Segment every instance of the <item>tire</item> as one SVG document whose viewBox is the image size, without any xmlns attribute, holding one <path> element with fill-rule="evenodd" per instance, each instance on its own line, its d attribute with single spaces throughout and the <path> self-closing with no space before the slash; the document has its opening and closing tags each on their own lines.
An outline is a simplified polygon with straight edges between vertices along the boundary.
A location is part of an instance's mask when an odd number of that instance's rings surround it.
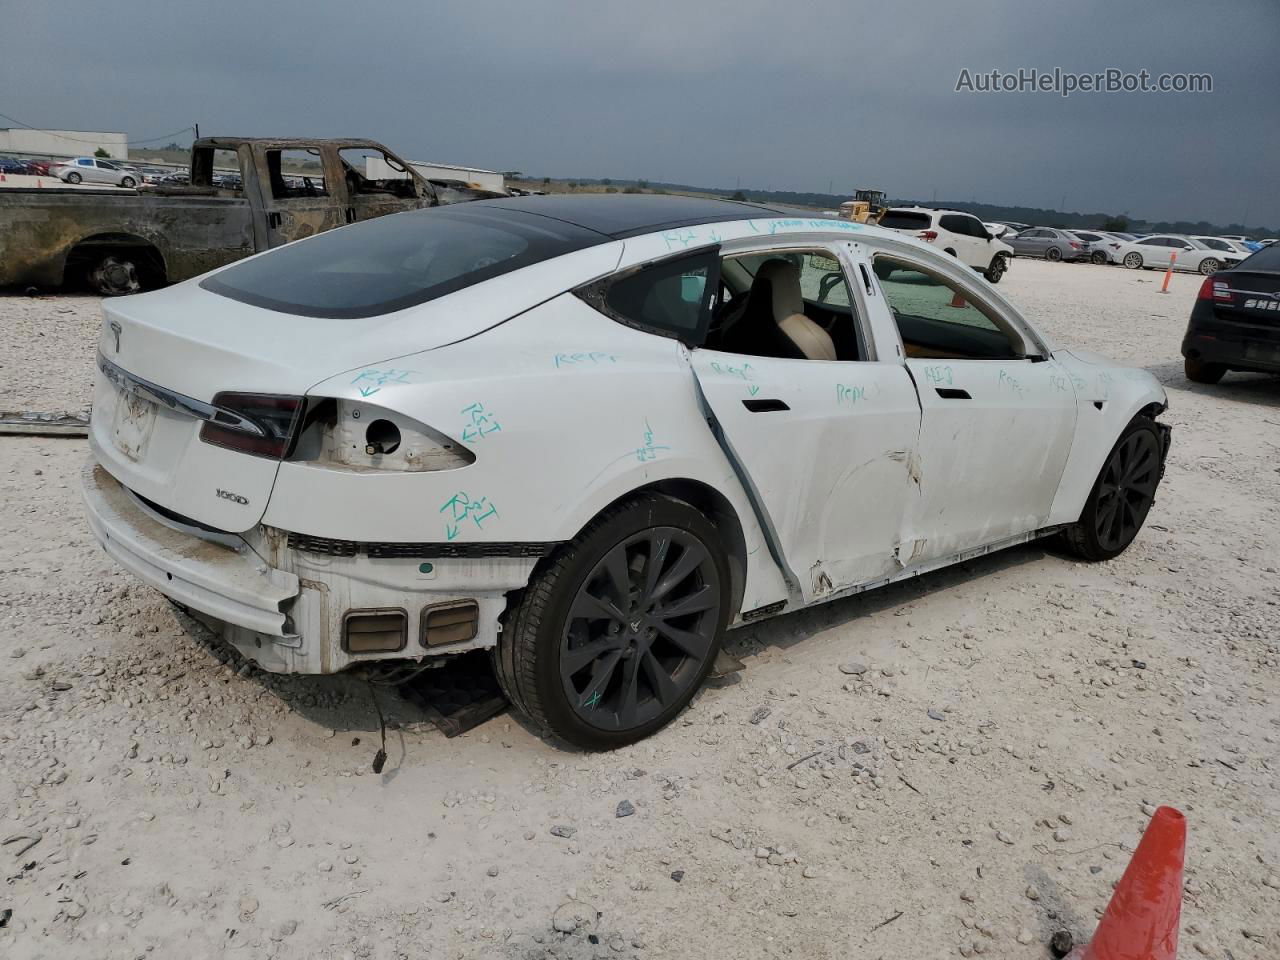
<svg viewBox="0 0 1280 960">
<path fill-rule="evenodd" d="M 1069 552 L 1089 562 L 1109 560 L 1123 552 L 1139 532 L 1153 502 L 1162 474 L 1161 437 L 1154 420 L 1138 414 L 1126 427 L 1109 453 L 1087 499 L 1079 521 L 1062 530 L 1062 541 Z"/>
<path fill-rule="evenodd" d="M 1201 275 L 1208 276 L 1212 275 L 1221 269 L 1221 262 L 1215 258 L 1209 257 L 1201 261 L 1197 270 Z"/>
<path fill-rule="evenodd" d="M 992 284 L 997 284 L 1000 280 L 1007 269 L 1007 262 L 1003 255 L 998 254 L 993 257 L 991 262 L 987 269 L 984 273 L 984 277 Z"/>
<path fill-rule="evenodd" d="M 1187 379 L 1197 383 L 1206 384 L 1215 384 L 1219 382 L 1228 370 L 1224 364 L 1206 362 L 1188 357 L 1184 359 L 1184 371 Z"/>
<path fill-rule="evenodd" d="M 1061 250 L 1055 246 L 1047 248 L 1044 255 L 1046 260 L 1053 262 L 1061 261 L 1063 255 Z"/>
<path fill-rule="evenodd" d="M 589 749 L 610 749 L 633 743 L 659 730 L 681 712 L 702 685 L 715 660 L 730 611 L 730 581 L 727 560 L 713 523 L 686 502 L 662 495 L 640 495 L 610 508 L 538 566 L 525 589 L 508 605 L 494 658 L 499 683 L 515 707 L 537 726 L 577 746 Z M 656 555 L 655 572 L 648 568 Z"/>
<path fill-rule="evenodd" d="M 66 175 L 65 179 L 67 183 L 74 184 L 80 184 L 82 181 L 82 176 L 74 171 Z"/>
<path fill-rule="evenodd" d="M 1125 267 L 1129 269 L 1139 269 L 1143 267 L 1143 259 L 1140 253 L 1134 251 L 1125 255 L 1122 262 Z"/>
<path fill-rule="evenodd" d="M 1094 251 L 1091 255 L 1090 259 L 1093 264 L 1098 265 L 1102 265 L 1106 264 L 1108 259 L 1106 254 L 1101 251 Z"/>
<path fill-rule="evenodd" d="M 136 180 L 130 176 L 126 176 L 121 179 L 120 185 L 122 188 L 131 189 L 136 187 Z"/>
<path fill-rule="evenodd" d="M 137 264 L 126 256 L 120 255 L 109 255 L 101 258 L 89 273 L 89 282 L 97 292 L 104 296 L 120 296 L 139 292 L 142 288 Z"/>
</svg>

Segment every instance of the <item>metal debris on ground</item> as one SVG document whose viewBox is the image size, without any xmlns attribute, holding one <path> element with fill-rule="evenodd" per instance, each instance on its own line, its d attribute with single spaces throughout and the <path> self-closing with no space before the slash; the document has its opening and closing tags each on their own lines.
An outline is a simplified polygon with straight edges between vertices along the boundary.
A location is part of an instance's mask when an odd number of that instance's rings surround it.
<svg viewBox="0 0 1280 960">
<path fill-rule="evenodd" d="M 74 437 L 87 437 L 89 428 L 89 419 L 87 414 L 75 414 L 67 412 L 17 411 L 1 411 L 0 416 L 0 435 L 24 435 Z"/>
</svg>

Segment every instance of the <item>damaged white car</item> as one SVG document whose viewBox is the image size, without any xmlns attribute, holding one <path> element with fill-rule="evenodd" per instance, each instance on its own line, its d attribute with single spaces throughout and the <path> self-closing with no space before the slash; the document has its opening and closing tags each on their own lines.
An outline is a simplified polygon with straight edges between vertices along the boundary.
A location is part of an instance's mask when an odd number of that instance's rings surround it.
<svg viewBox="0 0 1280 960">
<path fill-rule="evenodd" d="M 469 203 L 378 218 L 291 244 L 162 291 L 106 302 L 84 491 L 91 527 L 109 554 L 140 578 L 220 630 L 227 641 L 268 671 L 319 674 L 489 649 L 509 699 L 537 725 L 593 749 L 632 742 L 667 724 L 689 701 L 711 669 L 726 629 L 851 594 L 1051 533 L 1085 559 L 1113 558 L 1134 539 L 1154 499 L 1168 445 L 1165 391 L 1150 374 L 1050 345 L 995 289 L 953 258 L 898 233 L 747 204 L 668 196 L 535 197 Z"/>
</svg>

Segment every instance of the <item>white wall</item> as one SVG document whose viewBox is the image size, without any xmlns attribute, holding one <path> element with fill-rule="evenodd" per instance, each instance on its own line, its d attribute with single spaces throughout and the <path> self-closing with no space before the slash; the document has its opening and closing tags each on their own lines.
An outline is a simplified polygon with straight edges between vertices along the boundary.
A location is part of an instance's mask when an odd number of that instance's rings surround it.
<svg viewBox="0 0 1280 960">
<path fill-rule="evenodd" d="M 409 161 L 410 165 L 423 177 L 429 179 L 462 181 L 495 192 L 505 192 L 505 180 L 501 173 L 473 168 Z M 368 156 L 366 160 L 366 177 L 373 179 L 392 179 L 404 176 L 392 168 L 381 156 L 376 157 Z"/>
<path fill-rule="evenodd" d="M 124 160 L 128 158 L 128 143 L 126 134 L 115 132 L 99 132 L 52 130 L 34 130 L 23 128 L 0 128 L 0 153 L 20 153 L 72 157 L 93 155 L 97 148 L 102 147 L 113 158 Z"/>
</svg>

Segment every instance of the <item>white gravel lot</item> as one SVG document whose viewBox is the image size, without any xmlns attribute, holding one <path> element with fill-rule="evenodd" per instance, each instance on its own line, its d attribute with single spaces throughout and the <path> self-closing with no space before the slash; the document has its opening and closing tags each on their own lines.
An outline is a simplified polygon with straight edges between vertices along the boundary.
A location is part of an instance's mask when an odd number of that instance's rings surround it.
<svg viewBox="0 0 1280 960">
<path fill-rule="evenodd" d="M 1200 278 L 1178 275 L 1163 296 L 1155 273 L 1019 260 L 1000 287 L 1059 343 L 1095 350 L 1152 370 L 1170 387 L 1174 445 L 1161 494 L 1138 541 L 1115 562 L 1086 566 L 1036 544 L 731 634 L 747 670 L 706 690 L 675 725 L 636 747 L 590 756 L 541 739 L 510 714 L 447 741 L 408 704 L 388 697 L 390 762 L 380 777 L 370 772 L 378 729 L 366 687 L 347 678 L 277 679 L 228 662 L 159 596 L 116 568 L 87 532 L 76 487 L 85 441 L 0 436 L 0 838 L 31 837 L 1 846 L 0 958 L 538 958 L 549 957 L 1042 958 L 1054 930 L 1088 935 L 1155 803 L 1176 805 L 1190 817 L 1181 956 L 1244 960 L 1280 956 L 1279 686 L 1280 378 L 1232 374 L 1214 388 L 1184 381 L 1177 348 Z M 96 319 L 94 298 L 0 298 L 0 408 L 76 409 L 87 401 Z"/>
</svg>

